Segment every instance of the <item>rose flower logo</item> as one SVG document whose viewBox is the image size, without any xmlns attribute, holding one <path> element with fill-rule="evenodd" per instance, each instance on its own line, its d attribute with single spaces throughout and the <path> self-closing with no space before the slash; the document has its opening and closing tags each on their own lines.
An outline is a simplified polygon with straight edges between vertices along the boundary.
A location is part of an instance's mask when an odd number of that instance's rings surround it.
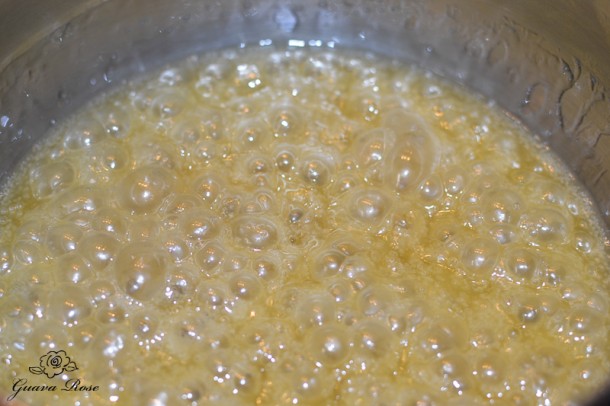
<svg viewBox="0 0 610 406">
<path fill-rule="evenodd" d="M 70 372 L 78 369 L 75 363 L 70 360 L 65 351 L 62 350 L 58 351 L 50 351 L 40 358 L 40 367 L 30 367 L 29 371 L 34 374 L 44 374 L 51 378 L 61 374 L 65 371 Z"/>
</svg>

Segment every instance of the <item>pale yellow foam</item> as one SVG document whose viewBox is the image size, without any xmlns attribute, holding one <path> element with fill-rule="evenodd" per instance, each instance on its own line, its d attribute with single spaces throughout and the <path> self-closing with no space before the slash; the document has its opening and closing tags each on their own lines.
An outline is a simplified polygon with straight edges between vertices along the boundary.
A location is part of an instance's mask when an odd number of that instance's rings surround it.
<svg viewBox="0 0 610 406">
<path fill-rule="evenodd" d="M 63 349 L 79 367 L 62 379 L 79 378 L 84 385 L 99 385 L 99 392 L 19 392 L 17 399 L 34 404 L 209 404 L 409 404 L 560 404 L 592 394 L 610 374 L 608 261 L 600 226 L 589 201 L 560 164 L 526 135 L 524 130 L 490 105 L 430 75 L 373 57 L 334 51 L 250 49 L 201 56 L 124 87 L 96 101 L 57 129 L 15 176 L 0 209 L 0 328 L 1 392 L 11 393 L 15 378 L 63 385 L 60 375 L 51 380 L 27 372 L 47 351 Z"/>
</svg>

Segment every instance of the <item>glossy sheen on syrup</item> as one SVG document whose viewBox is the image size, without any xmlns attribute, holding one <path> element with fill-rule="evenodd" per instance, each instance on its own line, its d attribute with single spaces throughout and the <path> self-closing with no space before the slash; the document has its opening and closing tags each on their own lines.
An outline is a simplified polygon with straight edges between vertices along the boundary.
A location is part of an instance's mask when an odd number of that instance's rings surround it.
<svg viewBox="0 0 610 406">
<path fill-rule="evenodd" d="M 498 110 L 430 75 L 366 55 L 310 50 L 248 49 L 201 56 L 124 87 L 86 107 L 35 151 L 7 189 L 0 210 L 0 392 L 9 393 L 17 376 L 37 380 L 27 372 L 48 350 L 65 350 L 80 369 L 52 379 L 57 383 L 75 377 L 100 387 L 99 392 L 20 393 L 17 399 L 34 404 L 262 404 L 561 404 L 593 394 L 610 374 L 608 257 L 589 201 L 560 164 Z"/>
</svg>

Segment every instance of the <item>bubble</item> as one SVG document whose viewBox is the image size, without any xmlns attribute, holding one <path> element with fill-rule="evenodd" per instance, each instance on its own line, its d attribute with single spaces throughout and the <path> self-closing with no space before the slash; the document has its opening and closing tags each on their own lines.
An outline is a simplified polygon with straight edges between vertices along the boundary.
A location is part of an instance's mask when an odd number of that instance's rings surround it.
<svg viewBox="0 0 610 406">
<path fill-rule="evenodd" d="M 64 191 L 56 198 L 52 204 L 53 210 L 57 212 L 58 217 L 65 217 L 69 215 L 80 213 L 88 213 L 95 212 L 102 208 L 104 199 L 103 199 L 99 190 L 88 186 L 78 186 L 80 187 L 71 188 Z"/>
<path fill-rule="evenodd" d="M 294 140 L 299 138 L 305 133 L 305 122 L 302 114 L 300 110 L 293 106 L 286 105 L 275 108 L 270 115 L 270 121 L 273 131 L 275 137 L 289 137 Z"/>
<path fill-rule="evenodd" d="M 302 175 L 305 181 L 310 184 L 318 186 L 322 186 L 329 182 L 330 172 L 328 165 L 324 162 L 322 160 L 313 158 L 305 161 L 302 168 Z"/>
<path fill-rule="evenodd" d="M 531 250 L 523 249 L 511 249 L 506 255 L 506 265 L 511 277 L 524 281 L 531 280 L 535 273 L 536 273 L 538 260 L 535 254 Z"/>
<path fill-rule="evenodd" d="M 160 210 L 169 215 L 174 214 L 179 214 L 193 208 L 200 207 L 202 202 L 199 197 L 194 195 L 188 194 L 172 194 L 166 199 Z"/>
<path fill-rule="evenodd" d="M 76 172 L 70 163 L 65 161 L 53 162 L 38 166 L 30 172 L 30 185 L 33 196 L 38 199 L 44 198 L 67 188 L 72 185 L 77 176 Z"/>
<path fill-rule="evenodd" d="M 51 295 L 48 311 L 49 315 L 67 325 L 71 325 L 79 322 L 86 318 L 91 313 L 92 309 L 87 292 L 80 288 L 73 286 L 64 286 L 58 288 L 56 293 Z"/>
<path fill-rule="evenodd" d="M 391 111 L 383 116 L 383 126 L 393 131 L 396 136 L 396 145 L 393 152 L 391 177 L 389 180 L 391 184 L 398 187 L 398 191 L 408 190 L 413 186 L 417 186 L 422 179 L 428 176 L 438 163 L 441 149 L 434 133 L 421 116 L 400 108 Z"/>
<path fill-rule="evenodd" d="M 198 295 L 203 302 L 207 305 L 214 309 L 218 307 L 223 306 L 228 295 L 227 294 L 225 286 L 220 284 L 213 281 L 206 281 L 200 285 L 197 289 Z"/>
<path fill-rule="evenodd" d="M 271 132 L 266 123 L 261 118 L 253 118 L 240 121 L 235 131 L 236 133 L 234 137 L 241 147 L 244 147 L 244 151 L 249 151 L 253 148 L 256 148 L 262 146 L 267 146 L 271 140 Z"/>
<path fill-rule="evenodd" d="M 214 399 L 213 395 L 207 398 L 207 390 L 206 386 L 203 382 L 193 381 L 185 385 L 181 385 L 180 396 L 179 394 L 180 399 L 185 401 L 192 405 L 198 402 L 204 402 L 209 399 Z"/>
<path fill-rule="evenodd" d="M 356 191 L 350 198 L 350 214 L 357 220 L 365 224 L 372 225 L 376 225 L 382 221 L 390 209 L 391 204 L 389 199 L 387 197 L 381 190 L 370 188 L 367 188 Z"/>
<path fill-rule="evenodd" d="M 517 237 L 517 230 L 514 226 L 510 225 L 503 224 L 501 225 L 496 225 L 490 228 L 489 233 L 498 244 L 505 245 L 509 243 L 514 242 Z"/>
<path fill-rule="evenodd" d="M 229 354 L 225 351 L 216 351 L 209 354 L 205 362 L 205 366 L 207 371 L 217 378 L 216 381 L 222 382 L 229 377 L 229 374 L 231 370 L 232 360 Z"/>
<path fill-rule="evenodd" d="M 335 318 L 335 312 L 334 303 L 331 296 L 324 294 L 312 294 L 300 300 L 296 309 L 296 318 L 299 324 L 300 328 L 305 329 L 314 326 L 321 326 L 330 322 Z"/>
<path fill-rule="evenodd" d="M 97 333 L 91 344 L 91 351 L 99 358 L 98 362 L 103 363 L 103 358 L 118 359 L 117 355 L 127 348 L 127 335 L 120 329 L 115 326 L 108 326 L 108 327 L 101 329 Z"/>
<path fill-rule="evenodd" d="M 164 238 L 162 243 L 165 249 L 173 260 L 175 262 L 180 262 L 184 261 L 189 258 L 191 253 L 190 248 L 186 241 L 179 235 L 172 235 Z"/>
<path fill-rule="evenodd" d="M 405 192 L 415 189 L 426 175 L 424 158 L 420 149 L 415 145 L 404 142 L 393 148 L 392 155 L 385 169 L 385 177 L 388 184 L 395 188 L 396 192 Z"/>
<path fill-rule="evenodd" d="M 241 94 L 250 94 L 263 88 L 265 84 L 257 65 L 253 64 L 238 64 L 235 69 L 233 82 L 237 91 Z"/>
<path fill-rule="evenodd" d="M 419 188 L 420 196 L 427 201 L 435 201 L 440 199 L 443 195 L 445 188 L 441 179 L 438 176 L 434 175 L 429 177 L 420 184 Z"/>
<path fill-rule="evenodd" d="M 229 281 L 229 287 L 231 291 L 234 295 L 240 299 L 245 300 L 253 300 L 258 296 L 262 289 L 261 285 L 259 281 L 256 276 L 249 274 L 245 273 L 241 273 L 232 277 Z"/>
<path fill-rule="evenodd" d="M 269 281 L 274 279 L 279 276 L 279 271 L 277 266 L 274 261 L 262 258 L 258 258 L 254 263 L 253 267 L 255 271 L 259 278 Z"/>
<path fill-rule="evenodd" d="M 522 215 L 519 223 L 519 227 L 530 236 L 535 243 L 543 245 L 560 244 L 566 243 L 571 232 L 571 224 L 567 217 L 560 212 L 554 209 L 534 209 Z"/>
<path fill-rule="evenodd" d="M 89 264 L 85 261 L 83 257 L 75 253 L 69 253 L 58 259 L 58 278 L 60 282 L 70 282 L 76 284 L 80 284 L 91 277 L 93 273 Z"/>
<path fill-rule="evenodd" d="M 295 161 L 294 155 L 290 152 L 286 151 L 281 151 L 283 152 L 278 153 L 275 160 L 275 164 L 281 172 L 288 172 L 294 169 L 294 165 Z"/>
<path fill-rule="evenodd" d="M 528 185 L 530 189 L 529 192 L 533 198 L 536 198 L 543 202 L 552 204 L 558 207 L 564 206 L 567 200 L 567 191 L 566 187 L 556 180 L 545 180 L 538 178 L 533 178 L 533 181 Z"/>
<path fill-rule="evenodd" d="M 195 273 L 188 267 L 172 267 L 166 282 L 165 291 L 165 298 L 169 300 L 170 303 L 174 305 L 181 302 L 185 302 L 190 303 L 194 293 L 194 288 L 195 284 L 193 276 Z"/>
<path fill-rule="evenodd" d="M 127 167 L 130 163 L 130 158 L 129 154 L 126 150 L 125 146 L 119 145 L 104 145 L 94 154 L 94 160 L 99 161 L 103 168 L 108 171 L 116 171 Z"/>
<path fill-rule="evenodd" d="M 175 89 L 164 88 L 166 89 L 156 89 L 153 97 L 150 103 L 152 113 L 157 117 L 164 119 L 176 116 L 177 115 L 184 110 L 188 100 L 188 94 L 184 91 L 173 88 Z"/>
<path fill-rule="evenodd" d="M 357 323 L 356 327 L 355 346 L 362 352 L 375 358 L 380 358 L 390 351 L 392 339 L 391 338 L 391 332 L 387 326 L 378 320 L 367 319 Z"/>
<path fill-rule="evenodd" d="M 106 133 L 114 138 L 121 139 L 125 138 L 129 135 L 131 126 L 131 118 L 128 112 L 118 107 L 111 107 L 109 111 L 103 111 L 99 113 L 98 118 Z"/>
<path fill-rule="evenodd" d="M 223 189 L 222 182 L 214 176 L 207 174 L 198 178 L 193 184 L 193 189 L 197 196 L 203 199 L 206 203 L 210 204 L 214 202 L 220 194 Z"/>
<path fill-rule="evenodd" d="M 218 225 L 219 219 L 208 210 L 200 208 L 196 208 L 187 211 L 181 214 L 179 221 L 180 230 L 185 234 L 188 239 L 199 241 L 206 241 L 215 237 L 219 233 Z"/>
<path fill-rule="evenodd" d="M 68 223 L 62 223 L 50 228 L 47 234 L 46 243 L 47 248 L 51 254 L 57 256 L 73 251 L 77 248 L 77 244 L 83 234 L 81 229 L 76 225 Z"/>
<path fill-rule="evenodd" d="M 174 186 L 175 180 L 173 176 L 168 170 L 158 166 L 147 166 L 135 170 L 129 173 L 120 183 L 118 193 L 119 199 L 123 207 L 136 213 L 150 213 L 156 210 L 161 204 L 163 200 L 172 190 Z"/>
<path fill-rule="evenodd" d="M 120 247 L 120 243 L 112 235 L 103 232 L 91 231 L 84 235 L 79 245 L 78 253 L 82 255 L 92 266 L 95 269 L 100 270 L 105 268 L 112 260 Z"/>
<path fill-rule="evenodd" d="M 43 242 L 48 226 L 42 218 L 38 218 L 34 217 L 31 219 L 25 220 L 17 230 L 15 234 L 17 240 L 31 240 L 37 242 Z"/>
<path fill-rule="evenodd" d="M 113 303 L 110 303 L 96 310 L 97 320 L 105 324 L 109 324 L 120 323 L 124 321 L 126 316 L 126 313 L 124 308 L 120 306 Z"/>
<path fill-rule="evenodd" d="M 271 220 L 261 217 L 245 216 L 236 219 L 233 223 L 232 228 L 233 235 L 237 240 L 238 242 L 247 247 L 256 250 L 264 250 L 268 249 L 275 244 L 278 238 L 277 230 L 275 225 Z"/>
<path fill-rule="evenodd" d="M 89 293 L 92 299 L 94 304 L 97 305 L 106 301 L 115 294 L 115 290 L 114 286 L 110 281 L 106 280 L 95 280 L 90 284 L 89 289 Z"/>
<path fill-rule="evenodd" d="M 482 197 L 482 203 L 484 208 L 483 213 L 486 220 L 496 223 L 504 223 L 515 224 L 519 219 L 523 205 L 518 194 L 508 189 L 493 189 L 485 192 Z"/>
<path fill-rule="evenodd" d="M 239 212 L 242 204 L 241 197 L 237 196 L 230 196 L 222 200 L 221 207 L 221 211 L 223 216 L 230 219 L 234 218 Z"/>
<path fill-rule="evenodd" d="M 201 67 L 199 74 L 194 86 L 196 91 L 204 98 L 218 97 L 218 86 L 224 82 L 230 73 L 230 69 L 232 66 L 229 59 L 221 58 L 215 61 L 208 61 L 210 62 Z"/>
<path fill-rule="evenodd" d="M 314 266 L 312 269 L 312 276 L 318 280 L 322 280 L 336 275 L 339 271 L 345 259 L 345 255 L 341 251 L 334 249 L 330 249 L 323 252 L 316 258 Z"/>
<path fill-rule="evenodd" d="M 92 223 L 94 229 L 112 234 L 117 237 L 121 237 L 126 233 L 127 227 L 127 221 L 125 216 L 120 212 L 115 209 L 109 208 L 101 208 L 96 214 Z"/>
<path fill-rule="evenodd" d="M 177 165 L 176 161 L 180 153 L 179 147 L 174 144 L 168 143 L 161 139 L 154 139 L 149 141 L 144 139 L 136 139 L 136 144 L 132 146 L 132 154 L 134 157 L 134 162 L 137 162 L 140 168 L 161 168 L 169 172 L 171 172 Z M 134 172 L 132 169 L 130 173 Z"/>
<path fill-rule="evenodd" d="M 508 361 L 500 354 L 490 355 L 484 356 L 475 363 L 473 374 L 478 381 L 483 391 L 496 391 L 500 389 L 507 369 Z"/>
<path fill-rule="evenodd" d="M 348 278 L 354 280 L 363 275 L 366 275 L 369 270 L 373 269 L 373 265 L 367 258 L 360 255 L 353 255 L 346 258 L 341 268 L 341 272 Z"/>
<path fill-rule="evenodd" d="M 29 264 L 33 264 L 41 262 L 44 258 L 44 254 L 42 253 L 40 245 L 36 242 L 32 241 L 25 241 L 18 241 L 13 245 L 12 254 L 14 259 L 19 263 L 28 265 Z"/>
<path fill-rule="evenodd" d="M 234 393 L 236 393 L 243 398 L 253 400 L 257 398 L 262 386 L 261 375 L 254 367 L 250 366 L 238 365 L 234 370 L 233 375 Z"/>
<path fill-rule="evenodd" d="M 162 249 L 153 245 L 148 243 L 136 242 L 126 246 L 118 253 L 114 269 L 115 276 L 120 286 L 127 294 L 136 299 L 142 301 L 148 300 L 156 294 L 162 292 L 162 288 L 165 280 L 167 265 L 167 258 Z"/>
<path fill-rule="evenodd" d="M 248 161 L 248 169 L 251 174 L 257 174 L 266 173 L 268 172 L 270 168 L 270 164 L 269 163 L 265 157 L 254 157 Z"/>
<path fill-rule="evenodd" d="M 0 245 L 0 275 L 10 272 L 12 266 L 13 260 L 13 255 L 10 249 L 4 245 Z"/>
<path fill-rule="evenodd" d="M 326 374 L 324 369 L 318 369 L 310 370 L 302 368 L 295 372 L 292 378 L 292 384 L 295 392 L 293 400 L 293 403 L 296 398 L 296 402 L 306 404 L 318 404 L 321 400 L 325 399 L 329 396 L 332 387 L 329 385 L 325 385 L 324 382 L 328 382 L 331 378 Z"/>
<path fill-rule="evenodd" d="M 54 350 L 57 351 L 65 348 L 68 340 L 64 330 L 66 328 L 56 321 L 45 321 L 37 325 L 27 338 L 26 347 L 30 351 L 34 353 L 43 353 Z"/>
<path fill-rule="evenodd" d="M 578 251 L 584 254 L 590 254 L 594 249 L 598 241 L 591 234 L 584 232 L 577 232 L 575 236 L 575 246 Z"/>
<path fill-rule="evenodd" d="M 445 192 L 450 195 L 454 196 L 459 194 L 463 191 L 466 182 L 466 178 L 462 170 L 456 168 L 453 169 L 448 171 L 448 177 L 444 180 L 445 188 Z"/>
<path fill-rule="evenodd" d="M 203 139 L 204 130 L 198 114 L 190 112 L 185 112 L 175 124 L 168 129 L 170 137 L 188 148 L 189 148 L 197 144 L 199 140 Z"/>
<path fill-rule="evenodd" d="M 130 324 L 134 333 L 134 337 L 138 339 L 148 339 L 153 338 L 158 328 L 159 323 L 156 317 L 154 316 L 143 313 L 139 313 L 132 317 Z"/>
<path fill-rule="evenodd" d="M 527 306 L 523 306 L 518 309 L 518 318 L 524 323 L 530 323 L 536 321 L 538 318 L 538 309 L 535 307 L 531 307 L 533 306 L 525 305 Z"/>
<path fill-rule="evenodd" d="M 311 358 L 316 362 L 320 362 L 325 366 L 334 367 L 338 366 L 347 360 L 350 350 L 350 346 L 349 335 L 344 327 L 340 325 L 330 324 L 311 331 L 306 341 Z"/>
<path fill-rule="evenodd" d="M 68 149 L 73 149 L 88 148 L 102 140 L 105 135 L 105 130 L 98 121 L 91 117 L 87 117 L 85 118 L 79 118 L 79 121 L 73 123 L 66 132 L 63 137 L 63 145 Z"/>
<path fill-rule="evenodd" d="M 333 279 L 328 285 L 328 291 L 334 298 L 335 302 L 339 303 L 343 303 L 349 300 L 353 296 L 353 291 L 348 281 L 341 279 Z"/>
<path fill-rule="evenodd" d="M 349 174 L 345 174 L 347 175 L 342 175 L 337 178 L 335 182 L 335 188 L 337 195 L 347 191 L 354 189 L 360 183 L 356 177 Z"/>
<path fill-rule="evenodd" d="M 395 143 L 395 137 L 394 132 L 385 128 L 375 128 L 365 132 L 359 136 L 358 151 L 358 162 L 365 167 L 373 166 L 381 162 L 390 155 Z"/>
<path fill-rule="evenodd" d="M 129 225 L 127 235 L 128 240 L 132 241 L 145 240 L 154 238 L 158 236 L 160 228 L 159 223 L 156 219 L 148 218 L 142 218 L 137 220 L 133 220 Z"/>
<path fill-rule="evenodd" d="M 357 307 L 365 316 L 369 317 L 382 315 L 388 312 L 392 305 L 394 298 L 391 291 L 379 285 L 373 285 L 365 288 L 358 293 L 357 298 Z"/>
<path fill-rule="evenodd" d="M 374 122 L 378 119 L 380 112 L 380 104 L 379 95 L 369 90 L 352 90 L 347 93 L 340 106 L 343 113 L 348 117 L 355 120 L 361 120 L 367 122 Z"/>
<path fill-rule="evenodd" d="M 602 328 L 602 316 L 598 311 L 590 307 L 583 305 L 578 305 L 569 313 L 568 319 L 570 330 L 574 335 L 586 335 L 593 334 Z"/>
<path fill-rule="evenodd" d="M 432 365 L 435 374 L 442 377 L 442 382 L 440 385 L 456 390 L 460 393 L 466 389 L 470 389 L 472 384 L 471 371 L 469 363 L 463 355 L 456 352 L 448 351 L 434 361 Z M 469 404 L 467 400 L 465 404 Z"/>
<path fill-rule="evenodd" d="M 201 267 L 201 269 L 207 273 L 211 272 L 218 268 L 223 262 L 225 257 L 225 250 L 219 245 L 214 243 L 210 243 L 205 246 L 199 251 L 195 255 L 195 261 L 197 265 Z"/>
<path fill-rule="evenodd" d="M 473 282 L 483 283 L 489 279 L 495 267 L 499 251 L 495 242 L 492 240 L 480 238 L 476 238 L 467 244 L 462 255 L 462 261 L 467 275 Z"/>
<path fill-rule="evenodd" d="M 421 347 L 426 351 L 433 354 L 442 353 L 453 348 L 457 345 L 456 340 L 449 327 L 438 325 L 434 325 L 429 327 L 421 333 Z"/>
<path fill-rule="evenodd" d="M 248 262 L 248 258 L 242 255 L 238 252 L 232 252 L 227 257 L 226 261 L 222 264 L 222 268 L 224 272 L 231 272 L 240 271 L 246 268 Z"/>
<path fill-rule="evenodd" d="M 86 349 L 91 343 L 94 339 L 99 329 L 98 323 L 94 322 L 93 323 L 90 319 L 70 328 L 71 345 L 78 349 Z"/>
</svg>

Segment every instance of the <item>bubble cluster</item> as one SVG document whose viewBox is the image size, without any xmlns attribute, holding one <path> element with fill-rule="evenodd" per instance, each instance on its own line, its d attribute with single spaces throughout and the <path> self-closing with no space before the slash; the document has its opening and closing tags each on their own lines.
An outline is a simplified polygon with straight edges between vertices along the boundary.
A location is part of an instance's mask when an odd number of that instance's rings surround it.
<svg viewBox="0 0 610 406">
<path fill-rule="evenodd" d="M 608 260 L 603 237 L 588 199 L 551 155 L 533 143 L 508 117 L 437 78 L 394 62 L 346 51 L 266 47 L 224 51 L 193 57 L 101 98 L 58 127 L 14 176 L 0 203 L 0 359 L 5 365 L 0 380 L 8 382 L 26 373 L 36 358 L 51 350 L 66 350 L 80 369 L 68 375 L 101 387 L 98 392 L 61 393 L 61 402 L 79 404 L 424 404 L 574 403 L 598 389 L 610 373 Z M 31 405 L 52 402 L 48 393 L 22 393 L 18 399 Z"/>
</svg>

